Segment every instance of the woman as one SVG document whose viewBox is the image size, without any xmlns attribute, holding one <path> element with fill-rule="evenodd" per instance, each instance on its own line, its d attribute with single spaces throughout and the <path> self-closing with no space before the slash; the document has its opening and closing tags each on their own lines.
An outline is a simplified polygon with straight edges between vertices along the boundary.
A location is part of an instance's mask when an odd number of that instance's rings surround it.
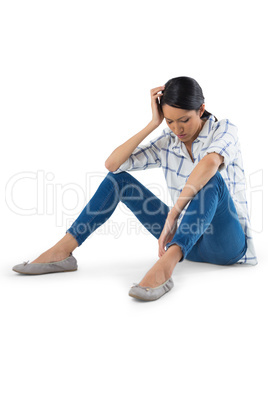
<svg viewBox="0 0 268 402">
<path fill-rule="evenodd" d="M 257 265 L 257 260 L 251 235 L 245 190 L 245 177 L 236 126 L 227 119 L 218 121 L 215 116 L 206 111 L 202 89 L 194 79 L 189 77 L 178 77 L 169 80 L 165 85 L 151 90 L 152 120 L 143 130 L 115 149 L 105 162 L 108 173 L 89 202 L 61 240 L 31 263 L 26 262 L 13 267 L 14 271 L 27 274 L 37 274 L 77 270 L 77 262 L 71 253 L 85 241 L 87 237 L 111 216 L 120 200 L 134 213 L 139 221 L 158 239 L 159 259 L 147 273 L 139 284 L 135 283 L 130 289 L 129 295 L 142 300 L 156 300 L 173 288 L 172 272 L 177 263 L 185 259 L 222 265 L 241 264 Z M 148 169 L 161 166 L 174 204 L 171 209 L 131 175 L 126 171 Z M 164 118 L 168 126 L 159 136 L 144 145 L 138 145 L 163 122 Z"/>
</svg>

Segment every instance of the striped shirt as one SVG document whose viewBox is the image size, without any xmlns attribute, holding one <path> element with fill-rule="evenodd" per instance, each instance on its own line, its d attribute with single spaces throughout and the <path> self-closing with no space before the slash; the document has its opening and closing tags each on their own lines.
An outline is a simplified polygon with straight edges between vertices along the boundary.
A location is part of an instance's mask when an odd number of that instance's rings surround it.
<svg viewBox="0 0 268 402">
<path fill-rule="evenodd" d="M 227 119 L 217 121 L 212 114 L 206 121 L 198 136 L 193 142 L 191 146 L 191 150 L 194 162 L 192 160 L 187 150 L 185 145 L 169 128 L 165 128 L 160 135 L 146 144 L 138 146 L 129 157 L 114 173 L 119 173 L 123 171 L 132 171 L 161 167 L 165 178 L 172 201 L 175 204 L 187 180 L 193 169 L 204 156 L 212 152 L 216 152 L 224 157 L 224 162 L 220 165 L 219 170 L 226 184 L 235 205 L 240 222 L 246 236 L 247 244 L 248 247 L 246 253 L 236 264 L 244 264 L 255 265 L 258 263 L 253 242 L 245 190 L 246 188 L 246 183 L 240 146 L 239 139 L 237 135 L 237 127 Z M 187 208 L 187 205 L 180 215 L 178 221 L 178 227 Z"/>
</svg>

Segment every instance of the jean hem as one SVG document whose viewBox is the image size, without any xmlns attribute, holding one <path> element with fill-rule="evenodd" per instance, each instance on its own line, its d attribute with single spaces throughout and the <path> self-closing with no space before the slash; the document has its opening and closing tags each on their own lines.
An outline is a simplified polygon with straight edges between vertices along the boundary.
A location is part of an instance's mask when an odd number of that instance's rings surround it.
<svg viewBox="0 0 268 402">
<path fill-rule="evenodd" d="M 182 252 L 182 256 L 181 260 L 177 261 L 179 262 L 183 262 L 187 255 L 187 252 L 185 251 L 185 247 L 184 245 L 174 241 L 169 243 L 166 246 L 166 252 L 170 246 L 175 244 L 179 246 L 180 247 Z"/>
<path fill-rule="evenodd" d="M 75 238 L 78 243 L 78 247 L 82 244 L 81 239 L 80 240 L 79 236 L 76 236 L 71 229 L 68 229 L 66 232 L 66 234 L 69 233 Z"/>
</svg>

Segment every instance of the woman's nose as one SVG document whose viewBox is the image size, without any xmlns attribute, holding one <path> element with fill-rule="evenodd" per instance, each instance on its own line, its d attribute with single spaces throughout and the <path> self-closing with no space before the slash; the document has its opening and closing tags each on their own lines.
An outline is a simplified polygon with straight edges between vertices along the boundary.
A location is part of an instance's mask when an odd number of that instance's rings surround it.
<svg viewBox="0 0 268 402">
<path fill-rule="evenodd" d="M 175 135 L 179 135 L 183 134 L 183 128 L 179 126 L 173 126 L 173 130 L 171 131 L 173 131 Z"/>
</svg>

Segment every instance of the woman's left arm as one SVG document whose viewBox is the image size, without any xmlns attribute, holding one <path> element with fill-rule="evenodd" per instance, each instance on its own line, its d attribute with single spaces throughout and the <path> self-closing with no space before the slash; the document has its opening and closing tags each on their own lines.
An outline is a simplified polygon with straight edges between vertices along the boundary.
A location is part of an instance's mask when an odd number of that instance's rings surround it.
<svg viewBox="0 0 268 402">
<path fill-rule="evenodd" d="M 191 173 L 177 201 L 172 209 L 171 208 L 170 214 L 177 218 L 178 218 L 181 212 L 187 204 L 207 183 L 216 173 L 219 167 L 224 161 L 224 157 L 216 152 L 213 152 L 203 157 L 196 166 Z"/>
<path fill-rule="evenodd" d="M 212 152 L 202 158 L 197 165 L 193 170 L 190 175 L 181 193 L 172 209 L 169 212 L 163 229 L 158 241 L 159 247 L 159 258 L 166 252 L 164 248 L 166 244 L 172 240 L 176 231 L 176 223 L 179 216 L 182 211 L 187 204 L 207 183 L 216 173 L 219 167 L 224 161 L 224 157 L 216 152 Z"/>
</svg>

